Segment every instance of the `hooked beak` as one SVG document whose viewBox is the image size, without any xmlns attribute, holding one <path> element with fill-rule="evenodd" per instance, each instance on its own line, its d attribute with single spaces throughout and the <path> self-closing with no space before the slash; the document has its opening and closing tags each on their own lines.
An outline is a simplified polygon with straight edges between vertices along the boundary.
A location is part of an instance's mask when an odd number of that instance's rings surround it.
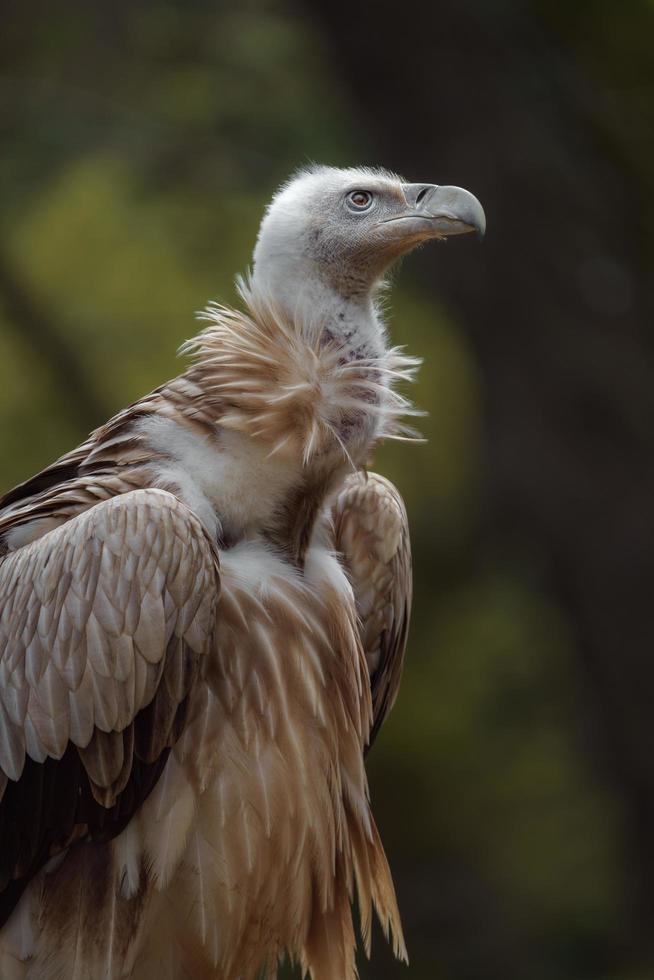
<svg viewBox="0 0 654 980">
<path fill-rule="evenodd" d="M 475 231 L 480 239 L 484 237 L 486 226 L 484 210 L 476 197 L 465 189 L 455 186 L 420 184 L 405 184 L 403 188 L 408 205 L 407 212 L 386 221 L 396 222 L 405 221 L 410 222 L 411 234 L 419 233 L 426 238 L 443 238 Z"/>
</svg>

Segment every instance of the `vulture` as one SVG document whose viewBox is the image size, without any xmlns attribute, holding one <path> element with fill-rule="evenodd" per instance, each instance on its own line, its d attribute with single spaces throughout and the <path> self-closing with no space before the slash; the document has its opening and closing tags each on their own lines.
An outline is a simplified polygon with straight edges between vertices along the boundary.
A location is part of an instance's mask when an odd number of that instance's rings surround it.
<svg viewBox="0 0 654 980">
<path fill-rule="evenodd" d="M 396 385 L 413 377 L 419 362 L 388 342 L 378 299 L 384 276 L 398 258 L 426 241 L 484 228 L 484 213 L 476 197 L 461 188 L 408 182 L 384 170 L 314 166 L 297 173 L 276 193 L 262 220 L 249 277 L 239 280 L 239 309 L 212 304 L 201 314 L 204 329 L 182 347 L 189 368 L 116 415 L 83 443 L 0 499 L 0 977 L 4 980 L 273 980 L 285 959 L 311 980 L 356 980 L 354 903 L 362 946 L 369 955 L 373 911 L 399 958 L 407 958 L 392 880 L 369 800 L 364 758 L 398 692 L 411 605 L 411 563 L 407 517 L 401 497 L 389 480 L 366 470 L 378 441 L 412 436 L 403 418 L 413 410 Z"/>
</svg>

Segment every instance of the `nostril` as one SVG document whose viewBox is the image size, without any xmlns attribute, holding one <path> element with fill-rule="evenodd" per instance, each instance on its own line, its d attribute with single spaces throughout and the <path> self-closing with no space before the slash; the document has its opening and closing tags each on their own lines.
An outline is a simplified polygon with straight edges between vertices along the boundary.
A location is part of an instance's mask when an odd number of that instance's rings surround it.
<svg viewBox="0 0 654 980">
<path fill-rule="evenodd" d="M 431 185 L 427 185 L 421 189 L 418 193 L 416 197 L 416 205 L 419 205 L 427 194 L 430 189 L 431 189 Z"/>
</svg>

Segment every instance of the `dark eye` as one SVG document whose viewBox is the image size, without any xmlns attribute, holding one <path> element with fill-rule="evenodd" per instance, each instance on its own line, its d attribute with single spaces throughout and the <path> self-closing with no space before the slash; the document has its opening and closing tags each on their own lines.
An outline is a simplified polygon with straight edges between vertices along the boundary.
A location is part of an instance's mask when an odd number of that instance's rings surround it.
<svg viewBox="0 0 654 980">
<path fill-rule="evenodd" d="M 370 192 L 363 190 L 352 190 L 347 196 L 347 201 L 348 207 L 352 210 L 360 212 L 369 209 L 373 202 L 373 196 Z"/>
</svg>

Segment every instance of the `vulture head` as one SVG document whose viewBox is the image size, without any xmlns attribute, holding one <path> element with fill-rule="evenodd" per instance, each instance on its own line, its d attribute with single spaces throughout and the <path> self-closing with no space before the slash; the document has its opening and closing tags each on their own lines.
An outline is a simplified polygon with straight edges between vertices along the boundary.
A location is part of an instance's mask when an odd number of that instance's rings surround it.
<svg viewBox="0 0 654 980">
<path fill-rule="evenodd" d="M 482 236 L 485 230 L 485 217 L 481 204 L 471 193 L 459 187 L 422 183 L 407 183 L 397 176 L 383 170 L 360 168 L 342 169 L 318 166 L 300 172 L 281 187 L 270 204 L 262 222 L 254 255 L 253 285 L 294 316 L 298 313 L 298 303 L 329 305 L 329 294 L 350 304 L 366 303 L 394 261 L 429 239 L 442 239 L 472 231 Z"/>
</svg>

